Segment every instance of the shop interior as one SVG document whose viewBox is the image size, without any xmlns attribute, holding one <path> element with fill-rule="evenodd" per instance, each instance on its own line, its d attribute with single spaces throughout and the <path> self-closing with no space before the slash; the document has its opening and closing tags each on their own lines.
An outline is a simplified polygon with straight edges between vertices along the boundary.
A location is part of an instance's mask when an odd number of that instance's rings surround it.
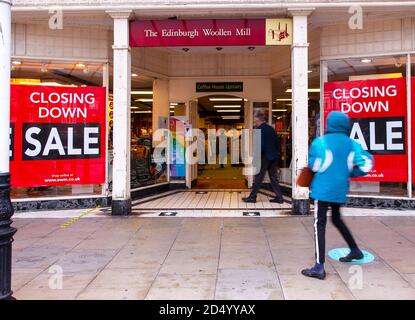
<svg viewBox="0 0 415 320">
<path fill-rule="evenodd" d="M 198 189 L 242 189 L 246 188 L 247 182 L 242 170 L 243 166 L 239 150 L 232 149 L 232 143 L 233 139 L 239 140 L 242 133 L 242 129 L 246 129 L 245 120 L 246 105 L 249 103 L 246 99 L 234 96 L 226 95 L 209 95 L 197 99 L 198 107 L 197 120 L 199 129 L 202 130 L 205 137 L 205 164 L 198 164 L 198 177 L 196 187 Z M 209 142 L 208 137 L 208 130 L 215 130 L 217 137 L 213 143 L 211 148 L 216 149 L 210 153 L 215 159 L 210 159 L 208 146 Z M 226 136 L 226 155 L 223 157 L 219 156 L 221 149 L 220 139 Z"/>
</svg>

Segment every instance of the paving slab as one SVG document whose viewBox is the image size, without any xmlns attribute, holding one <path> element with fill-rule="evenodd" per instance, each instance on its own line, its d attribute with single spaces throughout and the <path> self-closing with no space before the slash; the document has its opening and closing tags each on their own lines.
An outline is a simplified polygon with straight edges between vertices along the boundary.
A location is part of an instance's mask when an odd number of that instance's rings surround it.
<svg viewBox="0 0 415 320">
<path fill-rule="evenodd" d="M 274 268 L 274 265 L 271 254 L 268 247 L 260 245 L 261 244 L 248 246 L 233 245 L 223 244 L 221 248 L 220 256 L 219 269 L 267 269 Z"/>
<path fill-rule="evenodd" d="M 149 288 L 145 287 L 139 288 L 117 288 L 105 289 L 88 288 L 81 292 L 76 295 L 76 300 L 143 300 L 147 294 Z"/>
<path fill-rule="evenodd" d="M 144 272 L 139 269 L 113 268 L 106 268 L 99 273 L 88 285 L 88 290 L 93 288 L 98 289 L 117 289 L 140 288 L 145 287 L 149 288 L 155 279 L 157 274 L 158 270 Z"/>
<path fill-rule="evenodd" d="M 284 298 L 276 271 L 271 269 L 220 269 L 218 275 L 215 297 L 215 299 L 222 300 L 279 300 Z"/>
<path fill-rule="evenodd" d="M 334 267 L 344 282 L 348 287 L 354 296 L 358 299 L 415 299 L 415 289 L 405 277 L 395 271 L 382 261 L 378 259 L 372 263 L 363 265 L 359 265 L 350 263 L 346 263 L 334 262 Z"/>
<path fill-rule="evenodd" d="M 216 275 L 202 274 L 195 275 L 193 274 L 166 274 L 160 273 L 157 277 L 147 295 L 146 299 L 153 300 L 164 299 L 168 300 L 177 299 L 191 300 L 194 299 L 198 300 L 203 299 L 213 299 L 216 282 Z"/>
<path fill-rule="evenodd" d="M 160 271 L 161 273 L 172 274 L 216 274 L 217 270 L 218 263 L 219 257 L 219 252 L 213 253 L 205 252 L 197 250 L 171 250 L 164 263 Z"/>
<path fill-rule="evenodd" d="M 285 299 L 292 300 L 350 300 L 354 298 L 349 290 L 338 274 L 328 274 L 327 278 L 324 281 L 312 278 L 307 278 L 299 273 L 297 274 L 280 274 L 279 276 Z"/>
</svg>

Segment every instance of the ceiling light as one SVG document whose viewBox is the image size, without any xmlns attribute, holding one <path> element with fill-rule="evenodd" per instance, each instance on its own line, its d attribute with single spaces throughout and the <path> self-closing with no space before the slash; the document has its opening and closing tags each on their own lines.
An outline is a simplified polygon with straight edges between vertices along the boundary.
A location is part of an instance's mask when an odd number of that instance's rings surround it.
<svg viewBox="0 0 415 320">
<path fill-rule="evenodd" d="M 136 99 L 135 102 L 153 102 L 153 99 L 141 98 L 140 99 Z"/>
<path fill-rule="evenodd" d="M 244 99 L 242 98 L 209 98 L 209 101 L 217 102 L 218 101 L 241 101 Z"/>
<path fill-rule="evenodd" d="M 289 110 L 286 109 L 272 109 L 272 112 L 285 112 Z"/>
<path fill-rule="evenodd" d="M 222 119 L 240 119 L 240 116 L 222 116 Z"/>
<path fill-rule="evenodd" d="M 77 68 L 85 68 L 85 64 L 81 63 L 78 63 L 74 66 Z"/>
<path fill-rule="evenodd" d="M 153 91 L 149 90 L 133 90 L 135 91 L 131 91 L 131 95 L 152 95 L 153 93 Z"/>
<path fill-rule="evenodd" d="M 20 65 L 23 63 L 21 61 L 17 60 L 13 60 L 12 63 L 14 65 Z"/>
<path fill-rule="evenodd" d="M 278 102 L 287 102 L 292 101 L 292 98 L 279 98 L 275 100 Z"/>
<path fill-rule="evenodd" d="M 214 108 L 241 108 L 241 106 L 239 105 L 214 105 Z"/>
<path fill-rule="evenodd" d="M 148 111 L 150 110 L 146 111 L 134 111 L 131 113 L 140 114 L 145 114 L 152 113 L 152 111 Z"/>
<path fill-rule="evenodd" d="M 255 47 L 251 47 L 253 46 L 247 48 L 251 51 L 255 50 Z"/>
<path fill-rule="evenodd" d="M 175 103 L 171 102 L 170 105 L 171 106 L 177 106 L 178 104 L 179 103 Z"/>
<path fill-rule="evenodd" d="M 46 65 L 42 65 L 41 69 L 40 69 L 42 73 L 44 73 L 48 72 L 47 66 Z"/>
<path fill-rule="evenodd" d="M 320 92 L 320 88 L 309 88 L 307 91 L 310 93 L 318 93 Z M 288 89 L 287 88 L 286 93 L 292 93 L 292 89 Z"/>
<path fill-rule="evenodd" d="M 189 48 L 183 48 L 181 49 L 185 52 L 188 52 L 189 50 Z"/>
<path fill-rule="evenodd" d="M 368 58 L 365 58 L 361 59 L 361 62 L 364 63 L 371 63 L 372 61 L 373 60 Z"/>
<path fill-rule="evenodd" d="M 138 77 L 138 74 L 134 73 L 132 73 L 131 76 L 134 77 Z"/>
<path fill-rule="evenodd" d="M 73 85 L 67 85 L 52 81 L 47 81 L 45 82 L 37 83 L 37 85 L 50 86 L 54 86 L 71 87 L 76 87 L 78 86 L 71 84 Z"/>
<path fill-rule="evenodd" d="M 217 112 L 223 112 L 221 113 L 226 112 L 230 112 L 228 113 L 236 112 L 234 113 L 239 112 L 242 110 L 217 110 Z"/>
<path fill-rule="evenodd" d="M 308 70 L 308 72 L 309 74 L 313 72 L 312 70 Z"/>
</svg>

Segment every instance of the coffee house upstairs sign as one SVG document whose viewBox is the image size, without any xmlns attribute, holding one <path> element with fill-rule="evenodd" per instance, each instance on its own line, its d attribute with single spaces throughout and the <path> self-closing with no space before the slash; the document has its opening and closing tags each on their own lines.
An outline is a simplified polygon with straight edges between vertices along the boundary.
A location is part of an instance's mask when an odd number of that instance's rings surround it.
<svg viewBox="0 0 415 320">
<path fill-rule="evenodd" d="M 277 45 L 292 45 L 292 19 L 203 19 L 201 20 L 156 20 L 132 21 L 130 25 L 130 46 L 135 47 L 174 47 L 211 46 L 254 46 Z"/>
</svg>

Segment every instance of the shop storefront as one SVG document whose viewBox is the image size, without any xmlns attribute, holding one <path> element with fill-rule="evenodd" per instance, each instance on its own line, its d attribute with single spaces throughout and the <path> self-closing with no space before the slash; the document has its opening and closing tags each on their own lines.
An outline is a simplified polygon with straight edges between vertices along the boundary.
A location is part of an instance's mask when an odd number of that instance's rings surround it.
<svg viewBox="0 0 415 320">
<path fill-rule="evenodd" d="M 286 191 L 292 198 L 292 211 L 297 214 L 308 212 L 308 190 L 295 185 L 295 176 L 307 162 L 308 147 L 313 138 L 324 132 L 324 118 L 330 110 L 340 110 L 349 114 L 353 124 L 351 135 L 375 155 L 376 171 L 369 176 L 352 183 L 349 204 L 357 206 L 414 207 L 413 192 L 412 122 L 414 101 L 415 49 L 415 18 L 407 17 L 408 9 L 404 3 L 391 15 L 381 6 L 364 10 L 378 12 L 373 18 L 369 15 L 362 30 L 349 29 L 347 8 L 328 5 L 281 7 L 275 15 L 260 7 L 248 18 L 243 16 L 250 11 L 241 5 L 241 15 L 218 7 L 216 16 L 209 10 L 197 17 L 177 7 L 172 14 L 163 7 L 140 11 L 135 7 L 72 7 L 70 3 L 64 13 L 64 29 L 53 30 L 47 25 L 49 16 L 40 17 L 38 22 L 30 24 L 24 20 L 31 12 L 42 12 L 41 7 L 31 7 L 24 1 L 16 1 L 12 17 L 12 84 L 11 151 L 12 195 L 16 208 L 22 210 L 104 205 L 112 204 L 113 214 L 127 214 L 131 209 L 131 200 L 171 189 L 194 188 L 205 164 L 197 166 L 180 162 L 188 145 L 185 131 L 190 128 L 210 129 L 235 128 L 240 136 L 243 129 L 252 129 L 252 115 L 255 110 L 264 110 L 282 140 L 282 151 L 280 179 Z M 34 174 L 23 173 L 30 160 Z M 163 152 L 155 153 L 155 147 L 163 143 L 165 147 Z M 331 9 L 340 17 L 337 21 L 330 19 Z M 245 154 L 253 155 L 252 139 Z M 79 105 L 64 100 L 75 96 Z M 170 136 L 159 134 L 160 130 L 170 130 Z M 251 183 L 250 176 L 240 176 L 246 178 L 245 187 Z M 22 97 L 25 101 L 13 100 L 13 96 Z M 94 12 L 89 18 L 84 12 Z"/>
</svg>

